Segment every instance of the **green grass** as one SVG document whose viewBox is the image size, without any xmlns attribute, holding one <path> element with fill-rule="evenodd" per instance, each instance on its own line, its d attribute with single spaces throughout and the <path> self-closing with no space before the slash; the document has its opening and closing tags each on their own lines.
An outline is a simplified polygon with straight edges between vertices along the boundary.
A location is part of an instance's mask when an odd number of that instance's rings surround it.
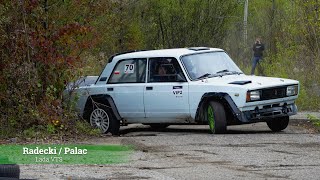
<svg viewBox="0 0 320 180">
<path fill-rule="evenodd" d="M 308 114 L 307 117 L 312 123 L 314 125 L 319 128 L 320 128 L 320 119 L 312 115 Z"/>
</svg>

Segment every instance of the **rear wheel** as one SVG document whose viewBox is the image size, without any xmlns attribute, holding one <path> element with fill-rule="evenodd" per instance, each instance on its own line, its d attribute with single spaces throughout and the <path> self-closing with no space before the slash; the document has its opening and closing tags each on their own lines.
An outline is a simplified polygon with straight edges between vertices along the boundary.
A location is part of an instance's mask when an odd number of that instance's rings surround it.
<svg viewBox="0 0 320 180">
<path fill-rule="evenodd" d="M 221 103 L 213 101 L 210 101 L 208 105 L 205 112 L 206 113 L 206 117 L 209 125 L 210 132 L 214 134 L 222 133 L 226 132 L 226 124 L 227 126 L 226 119 L 226 115 L 224 107 Z"/>
<path fill-rule="evenodd" d="M 272 120 L 268 121 L 267 122 L 268 127 L 273 131 L 276 132 L 282 131 L 283 130 L 288 126 L 289 122 L 289 116 L 284 116 L 286 117 L 273 118 Z"/>
<path fill-rule="evenodd" d="M 110 107 L 109 107 L 105 105 L 100 105 L 97 107 L 91 112 L 90 117 L 90 122 L 91 126 L 95 127 L 100 129 L 102 133 L 106 133 L 110 132 L 113 135 L 118 135 L 120 126 L 120 124 L 119 120 L 116 119 L 111 110 Z"/>
</svg>

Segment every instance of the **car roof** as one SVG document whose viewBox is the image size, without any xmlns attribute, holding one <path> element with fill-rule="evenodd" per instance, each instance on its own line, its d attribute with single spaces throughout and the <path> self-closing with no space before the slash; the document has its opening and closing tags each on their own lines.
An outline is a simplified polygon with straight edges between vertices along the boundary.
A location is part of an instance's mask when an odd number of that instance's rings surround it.
<svg viewBox="0 0 320 180">
<path fill-rule="evenodd" d="M 200 53 L 204 52 L 208 52 L 223 51 L 222 49 L 217 48 L 197 47 L 194 47 L 190 48 L 183 48 L 165 49 L 141 51 L 138 51 L 120 54 L 121 55 L 116 55 L 114 56 L 114 60 L 126 59 L 137 58 L 159 57 L 179 57 L 184 55 Z"/>
</svg>

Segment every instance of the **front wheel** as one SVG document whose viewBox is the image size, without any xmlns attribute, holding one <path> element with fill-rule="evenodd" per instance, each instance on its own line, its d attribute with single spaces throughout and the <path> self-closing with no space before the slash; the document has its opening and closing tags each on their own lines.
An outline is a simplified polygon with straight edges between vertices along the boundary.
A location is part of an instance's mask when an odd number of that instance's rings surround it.
<svg viewBox="0 0 320 180">
<path fill-rule="evenodd" d="M 208 105 L 205 112 L 206 113 L 206 117 L 209 125 L 210 131 L 211 133 L 216 134 L 222 133 L 226 132 L 226 125 L 227 127 L 226 119 L 226 115 L 224 107 L 221 103 L 213 101 L 210 101 Z"/>
<path fill-rule="evenodd" d="M 91 112 L 90 117 L 90 123 L 92 127 L 98 128 L 100 129 L 102 133 L 106 133 L 110 132 L 113 135 L 118 135 L 120 126 L 120 124 L 119 120 L 116 119 L 111 110 L 110 107 L 109 107 L 105 105 L 100 105 L 97 107 Z"/>
<path fill-rule="evenodd" d="M 284 116 L 286 117 L 273 118 L 272 120 L 268 121 L 267 122 L 268 127 L 274 132 L 278 132 L 283 130 L 288 126 L 289 122 L 289 116 Z"/>
</svg>

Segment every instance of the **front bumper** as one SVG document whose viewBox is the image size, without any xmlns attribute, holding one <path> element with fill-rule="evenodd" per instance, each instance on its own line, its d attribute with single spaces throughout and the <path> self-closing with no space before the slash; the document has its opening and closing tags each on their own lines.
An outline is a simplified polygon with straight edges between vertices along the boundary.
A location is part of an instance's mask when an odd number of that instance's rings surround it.
<svg viewBox="0 0 320 180">
<path fill-rule="evenodd" d="M 290 105 L 285 104 L 282 106 L 266 106 L 262 109 L 256 108 L 254 110 L 246 111 L 241 112 L 238 116 L 238 118 L 241 122 L 246 123 L 257 122 L 266 121 L 273 118 L 279 117 L 290 116 L 296 114 L 297 114 L 297 106 L 294 104 L 288 104 Z"/>
</svg>

